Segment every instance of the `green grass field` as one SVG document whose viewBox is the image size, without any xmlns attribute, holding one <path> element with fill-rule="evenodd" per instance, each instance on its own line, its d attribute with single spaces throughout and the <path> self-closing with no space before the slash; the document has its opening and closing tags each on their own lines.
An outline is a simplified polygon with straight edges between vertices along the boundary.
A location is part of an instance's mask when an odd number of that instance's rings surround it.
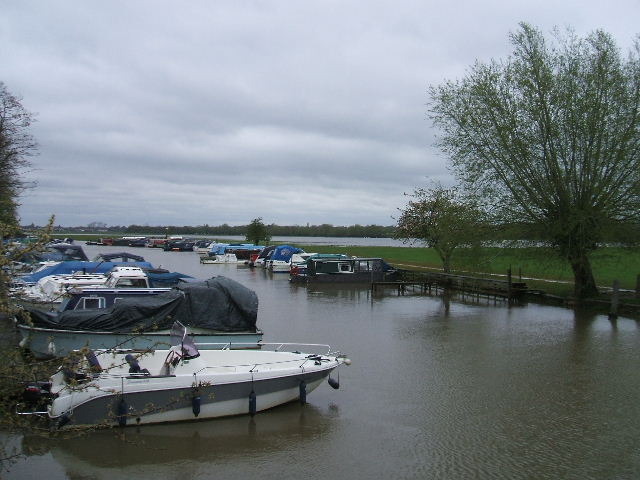
<svg viewBox="0 0 640 480">
<path fill-rule="evenodd" d="M 550 248 L 497 248 L 461 249 L 454 254 L 453 265 L 456 272 L 479 275 L 505 275 L 510 267 L 513 277 L 516 281 L 521 276 L 531 288 L 538 289 L 561 296 L 571 296 L 573 289 L 573 273 L 568 263 L 562 259 Z M 592 254 L 592 266 L 596 282 L 601 287 L 611 287 L 616 278 L 620 283 L 621 289 L 636 290 L 640 268 L 640 247 L 605 247 Z M 309 252 L 326 253 L 343 253 L 354 256 L 383 258 L 392 265 L 409 269 L 414 268 L 441 269 L 441 262 L 434 249 L 418 247 L 377 247 L 355 246 L 344 247 L 325 245 L 298 245 Z M 100 235 L 85 235 L 80 240 L 97 240 Z"/>
<path fill-rule="evenodd" d="M 506 275 L 510 267 L 513 278 L 518 279 L 521 275 L 530 286 L 539 284 L 534 279 L 546 280 L 545 287 L 534 287 L 547 290 L 552 289 L 557 294 L 569 294 L 572 290 L 573 273 L 568 263 L 559 257 L 553 250 L 546 248 L 483 248 L 476 250 L 462 250 L 454 256 L 454 267 L 456 271 L 478 274 L 497 275 Z M 640 248 L 607 247 L 595 252 L 592 257 L 592 266 L 597 285 L 605 287 L 611 287 L 615 279 L 619 280 L 622 289 L 635 289 L 638 275 L 640 275 Z M 410 247 L 339 247 L 314 245 L 305 247 L 306 250 L 321 253 L 344 253 L 355 256 L 382 257 L 389 263 L 406 268 L 426 268 L 441 269 L 441 262 L 434 249 Z M 549 280 L 557 285 L 548 285 Z"/>
</svg>

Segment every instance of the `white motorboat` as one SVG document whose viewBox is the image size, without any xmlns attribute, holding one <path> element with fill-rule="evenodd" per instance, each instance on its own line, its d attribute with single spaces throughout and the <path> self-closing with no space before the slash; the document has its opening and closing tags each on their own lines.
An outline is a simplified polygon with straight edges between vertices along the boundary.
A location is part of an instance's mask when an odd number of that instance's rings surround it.
<svg viewBox="0 0 640 480">
<path fill-rule="evenodd" d="M 200 263 L 205 264 L 236 264 L 241 262 L 234 253 L 225 253 L 221 254 L 217 254 L 212 256 L 202 256 L 200 259 Z"/>
<path fill-rule="evenodd" d="M 173 329 L 171 349 L 141 352 L 127 351 L 86 351 L 74 361 L 69 361 L 45 383 L 29 385 L 25 392 L 32 405 L 44 401 L 47 406 L 39 411 L 22 411 L 24 405 L 19 406 L 17 413 L 46 415 L 58 428 L 81 426 L 120 426 L 181 421 L 254 413 L 296 400 L 305 403 L 307 395 L 315 389 L 327 378 L 334 389 L 339 387 L 338 381 L 330 376 L 332 371 L 343 364 L 350 364 L 350 360 L 325 345 L 308 345 L 309 350 L 322 348 L 322 353 L 304 353 L 284 350 L 289 344 L 279 344 L 268 350 L 266 343 L 261 350 L 199 350 L 182 325 L 176 322 Z"/>
<path fill-rule="evenodd" d="M 197 241 L 196 241 L 193 247 L 193 251 L 198 254 L 201 255 L 207 255 L 209 252 L 214 242 L 212 242 L 208 240 L 199 240 Z"/>
<path fill-rule="evenodd" d="M 77 272 L 68 274 L 50 275 L 42 278 L 34 284 L 12 292 L 13 296 L 32 303 L 59 303 L 63 301 L 68 290 L 87 287 L 122 288 L 150 288 L 148 276 L 140 267 L 126 266 L 116 266 L 108 274 Z"/>
</svg>

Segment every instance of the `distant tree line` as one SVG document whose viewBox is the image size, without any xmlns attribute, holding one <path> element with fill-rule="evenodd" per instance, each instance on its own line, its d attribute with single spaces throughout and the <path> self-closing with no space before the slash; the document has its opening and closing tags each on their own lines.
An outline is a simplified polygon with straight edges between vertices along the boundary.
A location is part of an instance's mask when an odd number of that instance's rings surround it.
<svg viewBox="0 0 640 480">
<path fill-rule="evenodd" d="M 53 232 L 103 233 L 107 235 L 113 233 L 155 235 L 161 234 L 174 235 L 198 235 L 209 236 L 236 235 L 245 236 L 250 225 L 233 226 L 226 224 L 214 226 L 204 224 L 199 226 L 186 226 L 166 225 L 150 226 L 146 225 L 110 226 L 97 229 L 86 227 L 54 227 Z M 270 236 L 299 236 L 304 237 L 308 236 L 331 237 L 360 237 L 393 238 L 396 226 L 365 225 L 337 226 L 327 224 L 302 226 L 298 225 L 284 226 L 272 224 L 266 226 Z M 23 228 L 27 230 L 36 229 L 35 224 Z"/>
</svg>

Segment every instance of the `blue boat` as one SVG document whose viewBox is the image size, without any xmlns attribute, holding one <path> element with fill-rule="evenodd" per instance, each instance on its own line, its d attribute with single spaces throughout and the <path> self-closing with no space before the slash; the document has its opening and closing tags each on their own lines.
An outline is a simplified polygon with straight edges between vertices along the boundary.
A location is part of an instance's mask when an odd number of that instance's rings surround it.
<svg viewBox="0 0 640 480">
<path fill-rule="evenodd" d="M 268 269 L 275 273 L 280 272 L 289 273 L 291 259 L 294 254 L 304 253 L 304 250 L 294 246 L 288 245 L 280 245 L 275 248 L 268 262 Z"/>
<path fill-rule="evenodd" d="M 151 286 L 158 287 L 175 285 L 180 279 L 193 278 L 188 275 L 155 268 L 150 262 L 144 261 L 143 257 L 126 252 L 103 254 L 96 256 L 93 261 L 81 261 L 77 260 L 69 261 L 61 261 L 44 265 L 32 273 L 21 275 L 14 279 L 13 283 L 17 285 L 21 284 L 31 285 L 36 283 L 42 278 L 53 275 L 64 275 L 76 273 L 94 273 L 105 274 L 111 271 L 114 267 L 121 266 L 134 266 L 142 268 L 148 276 Z"/>
</svg>

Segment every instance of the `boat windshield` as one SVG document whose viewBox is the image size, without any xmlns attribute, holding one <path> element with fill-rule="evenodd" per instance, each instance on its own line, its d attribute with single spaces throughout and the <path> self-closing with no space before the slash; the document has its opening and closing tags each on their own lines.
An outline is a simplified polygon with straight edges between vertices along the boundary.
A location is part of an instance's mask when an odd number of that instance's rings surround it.
<svg viewBox="0 0 640 480">
<path fill-rule="evenodd" d="M 194 358 L 199 356 L 199 352 L 192 337 L 188 335 L 186 327 L 179 322 L 175 321 L 171 330 L 171 345 L 175 347 L 177 346 L 181 346 L 183 358 L 187 359 L 190 358 Z"/>
</svg>

